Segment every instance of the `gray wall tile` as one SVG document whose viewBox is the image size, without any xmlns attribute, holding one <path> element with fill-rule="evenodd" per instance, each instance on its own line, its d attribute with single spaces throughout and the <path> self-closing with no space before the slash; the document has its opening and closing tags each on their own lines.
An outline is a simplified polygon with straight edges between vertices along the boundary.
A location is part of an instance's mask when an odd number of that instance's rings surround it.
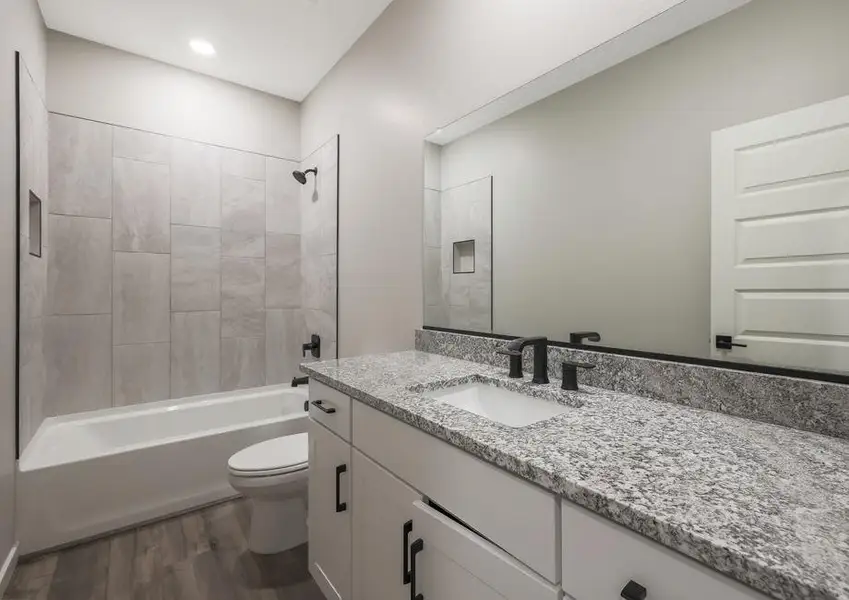
<svg viewBox="0 0 849 600">
<path fill-rule="evenodd" d="M 273 158 L 266 158 L 266 176 L 266 229 L 270 232 L 292 234 L 301 234 L 300 198 L 302 187 L 292 176 L 293 171 L 299 169 L 299 164 L 292 161 Z"/>
<path fill-rule="evenodd" d="M 265 186 L 263 182 L 225 174 L 222 178 L 222 229 L 230 231 L 265 232 Z"/>
<path fill-rule="evenodd" d="M 60 315 L 46 318 L 45 337 L 45 350 L 47 369 L 47 378 L 44 408 L 45 416 L 51 416 L 107 408 L 111 406 L 112 387 L 111 380 L 112 339 L 110 315 Z"/>
<path fill-rule="evenodd" d="M 302 345 L 307 339 L 303 315 L 300 309 L 275 309 L 267 311 L 266 320 L 266 383 L 270 385 L 290 382 L 293 377 L 300 375 L 298 366 L 302 360 Z"/>
<path fill-rule="evenodd" d="M 170 163 L 170 138 L 165 136 L 144 131 L 115 126 L 113 132 L 113 157 L 124 158 L 167 165 Z"/>
<path fill-rule="evenodd" d="M 264 300 L 265 296 L 265 260 L 259 259 L 223 257 L 221 261 L 222 277 L 222 338 L 253 337 L 263 337 L 265 332 Z"/>
<path fill-rule="evenodd" d="M 173 224 L 180 224 L 216 227 L 220 226 L 221 188 L 221 161 L 219 148 L 195 142 L 171 139 L 171 219 Z"/>
<path fill-rule="evenodd" d="M 246 178 L 263 181 L 266 179 L 266 157 L 262 155 L 233 149 L 224 149 L 222 152 L 222 173 L 226 175 L 233 175 Z"/>
<path fill-rule="evenodd" d="M 220 310 L 221 275 L 220 264 L 221 234 L 219 229 L 202 227 L 174 225 L 171 229 L 172 254 L 171 259 L 171 311 L 179 311 Z"/>
<path fill-rule="evenodd" d="M 50 130 L 49 171 L 51 204 L 50 209 L 52 213 L 95 217 L 110 217 L 112 208 L 112 127 L 104 124 L 51 113 L 49 123 Z"/>
<path fill-rule="evenodd" d="M 48 313 L 53 314 L 109 314 L 112 309 L 112 232 L 111 221 L 107 219 L 50 215 L 51 244 L 48 250 Z"/>
<path fill-rule="evenodd" d="M 299 235 L 268 233 L 266 247 L 266 308 L 299 308 L 301 304 L 301 240 Z"/>
<path fill-rule="evenodd" d="M 49 258 L 48 248 L 42 247 L 42 257 L 32 256 L 29 252 L 29 238 L 22 236 L 18 239 L 21 245 L 20 254 L 20 316 L 22 320 L 43 317 L 46 313 L 47 283 L 47 266 Z"/>
<path fill-rule="evenodd" d="M 304 308 L 320 310 L 330 313 L 336 313 L 336 259 L 335 255 L 321 256 L 306 256 L 302 254 L 301 270 L 302 278 L 302 300 Z"/>
<path fill-rule="evenodd" d="M 170 338 L 170 259 L 169 255 L 134 253 L 115 253 L 114 266 L 114 295 L 113 299 L 114 339 L 116 345 L 161 342 L 167 342 Z"/>
<path fill-rule="evenodd" d="M 262 232 L 225 231 L 222 232 L 222 255 L 233 257 L 263 258 L 266 254 L 266 234 Z"/>
<path fill-rule="evenodd" d="M 20 327 L 20 400 L 22 424 L 22 440 L 25 445 L 29 441 L 44 419 L 44 399 L 47 373 L 44 352 L 44 329 L 45 323 L 43 317 L 33 319 L 22 319 Z"/>
<path fill-rule="evenodd" d="M 228 391 L 256 387 L 265 385 L 265 338 L 235 338 L 221 340 L 221 391 Z"/>
<path fill-rule="evenodd" d="M 202 312 L 175 313 L 171 314 L 171 397 L 178 398 L 216 392 L 220 390 L 220 311 Z"/>
<path fill-rule="evenodd" d="M 114 237 L 113 247 L 115 251 L 166 253 L 170 251 L 170 196 L 169 169 L 168 165 L 156 164 L 121 158 L 115 158 L 113 163 L 114 199 L 113 229 Z"/>
<path fill-rule="evenodd" d="M 123 406 L 169 399 L 170 344 L 165 343 L 117 346 L 113 347 L 113 406 Z"/>
</svg>

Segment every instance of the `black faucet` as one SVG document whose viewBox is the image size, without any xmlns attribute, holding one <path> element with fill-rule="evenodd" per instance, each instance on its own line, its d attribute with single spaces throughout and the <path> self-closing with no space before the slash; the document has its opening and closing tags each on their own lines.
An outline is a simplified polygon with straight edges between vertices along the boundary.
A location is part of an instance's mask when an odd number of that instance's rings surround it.
<svg viewBox="0 0 849 600">
<path fill-rule="evenodd" d="M 532 346 L 534 351 L 534 372 L 532 382 L 536 384 L 549 384 L 547 355 L 548 341 L 546 337 L 529 337 L 527 338 L 519 338 L 508 343 L 505 348 L 499 349 L 498 353 L 506 355 L 510 357 L 510 378 L 520 378 L 523 376 L 522 369 L 522 351 L 527 346 Z"/>
<path fill-rule="evenodd" d="M 584 340 L 593 342 L 597 342 L 601 341 L 601 335 L 597 332 L 588 332 L 574 332 L 570 333 L 570 343 L 575 344 L 584 344 Z"/>
<path fill-rule="evenodd" d="M 312 334 L 310 342 L 303 344 L 302 348 L 303 352 L 303 356 L 306 357 L 308 351 L 311 352 L 312 357 L 317 359 L 321 356 L 320 352 L 321 344 L 320 336 L 316 334 Z"/>
<path fill-rule="evenodd" d="M 291 387 L 296 388 L 301 385 L 308 385 L 309 381 L 309 376 L 297 377 L 297 376 L 292 378 Z"/>
<path fill-rule="evenodd" d="M 578 369 L 581 368 L 590 370 L 595 368 L 595 364 L 566 361 L 562 361 L 562 380 L 561 389 L 572 391 L 579 391 L 578 380 Z"/>
</svg>

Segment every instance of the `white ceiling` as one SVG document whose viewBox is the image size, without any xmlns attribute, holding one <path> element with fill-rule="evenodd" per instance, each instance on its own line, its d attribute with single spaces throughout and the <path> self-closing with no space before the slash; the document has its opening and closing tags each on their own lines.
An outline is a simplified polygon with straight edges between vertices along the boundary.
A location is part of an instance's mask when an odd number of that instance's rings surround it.
<svg viewBox="0 0 849 600">
<path fill-rule="evenodd" d="M 393 0 L 39 0 L 48 28 L 298 101 L 303 99 Z M 200 57 L 189 48 L 189 41 L 194 38 L 206 39 L 216 47 L 217 56 L 209 58 Z"/>
</svg>

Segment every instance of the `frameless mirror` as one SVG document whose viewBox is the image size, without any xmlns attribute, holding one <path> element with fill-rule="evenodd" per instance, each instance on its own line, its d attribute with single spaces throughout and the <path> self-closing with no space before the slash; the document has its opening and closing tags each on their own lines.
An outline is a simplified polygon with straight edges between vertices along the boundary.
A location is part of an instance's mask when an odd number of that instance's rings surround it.
<svg viewBox="0 0 849 600">
<path fill-rule="evenodd" d="M 617 349 L 841 373 L 849 371 L 849 71 L 840 57 L 849 55 L 849 3 L 828 0 L 817 2 L 816 9 L 788 0 L 754 0 L 745 6 L 460 137 L 446 135 L 449 126 L 427 138 L 425 151 L 424 326 L 510 335 L 537 335 Z"/>
</svg>

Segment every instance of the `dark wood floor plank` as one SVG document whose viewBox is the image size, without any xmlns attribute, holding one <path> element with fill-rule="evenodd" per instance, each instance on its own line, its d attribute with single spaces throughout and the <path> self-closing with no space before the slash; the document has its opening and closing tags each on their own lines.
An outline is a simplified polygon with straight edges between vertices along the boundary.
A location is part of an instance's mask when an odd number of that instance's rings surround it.
<svg viewBox="0 0 849 600">
<path fill-rule="evenodd" d="M 105 600 L 109 565 L 110 539 L 102 539 L 64 550 L 60 552 L 47 600 Z"/>
</svg>

